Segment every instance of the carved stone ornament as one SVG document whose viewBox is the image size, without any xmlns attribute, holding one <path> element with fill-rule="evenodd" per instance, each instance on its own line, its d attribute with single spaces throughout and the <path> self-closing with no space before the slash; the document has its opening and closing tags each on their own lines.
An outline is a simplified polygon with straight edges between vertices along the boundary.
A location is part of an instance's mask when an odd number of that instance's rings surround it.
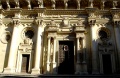
<svg viewBox="0 0 120 78">
<path fill-rule="evenodd" d="M 13 22 L 14 26 L 18 26 L 20 24 L 20 20 L 18 19 L 13 19 Z"/>
<path fill-rule="evenodd" d="M 119 21 L 114 21 L 114 25 L 116 26 L 120 25 L 120 21 L 118 20 Z"/>
<path fill-rule="evenodd" d="M 39 8 L 43 8 L 43 0 L 38 0 L 38 2 Z"/>
<path fill-rule="evenodd" d="M 16 5 L 15 8 L 20 8 L 19 0 L 14 0 Z"/>
<path fill-rule="evenodd" d="M 95 25 L 96 21 L 95 19 L 91 19 L 93 20 L 89 20 L 89 24 L 90 26 Z"/>
<path fill-rule="evenodd" d="M 76 38 L 84 38 L 84 33 L 76 33 Z"/>
<path fill-rule="evenodd" d="M 113 45 L 111 44 L 113 43 L 107 42 L 109 43 L 105 42 L 107 43 L 98 43 L 98 51 L 103 54 L 109 54 L 113 53 L 114 49 Z"/>
<path fill-rule="evenodd" d="M 1 41 L 3 44 L 7 44 L 10 40 L 11 39 L 11 35 L 9 31 L 5 32 L 1 35 Z"/>
<path fill-rule="evenodd" d="M 64 17 L 62 21 L 62 25 L 65 27 L 69 26 L 69 18 L 68 17 Z"/>
<path fill-rule="evenodd" d="M 37 19 L 36 18 L 35 23 L 39 26 L 43 25 L 43 20 L 41 19 Z"/>
<path fill-rule="evenodd" d="M 56 24 L 53 18 L 50 23 L 51 26 L 55 26 Z"/>
<path fill-rule="evenodd" d="M 52 4 L 52 8 L 55 9 L 56 5 L 55 7 L 56 4 L 56 1 L 55 0 L 51 0 Z"/>
<path fill-rule="evenodd" d="M 24 52 L 28 52 L 26 53 L 31 52 L 32 52 L 33 48 L 33 44 L 32 40 L 31 40 L 28 38 L 24 39 L 24 40 L 21 44 L 20 42 L 19 49 L 20 50 Z"/>
</svg>

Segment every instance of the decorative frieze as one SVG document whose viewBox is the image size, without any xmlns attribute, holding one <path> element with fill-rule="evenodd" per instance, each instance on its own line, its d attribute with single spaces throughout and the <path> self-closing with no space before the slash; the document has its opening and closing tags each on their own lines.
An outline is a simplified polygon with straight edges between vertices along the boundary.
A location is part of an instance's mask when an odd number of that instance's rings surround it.
<svg viewBox="0 0 120 78">
<path fill-rule="evenodd" d="M 114 52 L 114 48 L 112 44 L 113 43 L 108 42 L 110 43 L 99 43 L 98 46 L 98 51 L 102 54 L 110 54 Z"/>
</svg>

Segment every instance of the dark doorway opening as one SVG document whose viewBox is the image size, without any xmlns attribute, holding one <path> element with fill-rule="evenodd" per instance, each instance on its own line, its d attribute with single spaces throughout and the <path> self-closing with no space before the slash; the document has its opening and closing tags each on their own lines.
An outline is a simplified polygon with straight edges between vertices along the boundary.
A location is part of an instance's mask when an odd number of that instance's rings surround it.
<svg viewBox="0 0 120 78">
<path fill-rule="evenodd" d="M 58 58 L 58 65 L 59 63 L 58 70 L 58 74 L 74 74 L 74 41 L 59 41 L 59 51 L 58 55 L 59 53 Z"/>
<path fill-rule="evenodd" d="M 104 54 L 106 55 L 102 55 L 103 65 L 103 70 L 104 74 L 112 74 L 112 67 L 111 63 L 112 65 L 111 60 L 111 55 L 109 54 Z"/>
<path fill-rule="evenodd" d="M 23 55 L 22 56 L 22 63 L 21 72 L 26 73 L 28 73 L 29 63 L 29 55 L 25 55 L 27 54 Z"/>
</svg>

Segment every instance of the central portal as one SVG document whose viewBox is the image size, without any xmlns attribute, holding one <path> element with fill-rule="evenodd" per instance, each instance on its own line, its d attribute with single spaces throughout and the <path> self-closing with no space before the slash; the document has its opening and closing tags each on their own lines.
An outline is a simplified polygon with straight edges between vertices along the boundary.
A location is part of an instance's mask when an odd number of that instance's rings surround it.
<svg viewBox="0 0 120 78">
<path fill-rule="evenodd" d="M 74 41 L 59 41 L 59 51 L 58 55 L 59 53 L 58 58 L 58 74 L 74 74 Z"/>
</svg>

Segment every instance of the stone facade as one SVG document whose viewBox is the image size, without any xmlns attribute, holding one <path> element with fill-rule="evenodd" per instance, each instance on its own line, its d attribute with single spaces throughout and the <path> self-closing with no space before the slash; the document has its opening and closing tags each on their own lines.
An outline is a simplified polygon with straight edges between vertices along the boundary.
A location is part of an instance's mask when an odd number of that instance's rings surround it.
<svg viewBox="0 0 120 78">
<path fill-rule="evenodd" d="M 71 46 L 63 46 L 62 51 L 66 52 L 71 50 L 69 47 L 73 48 L 71 55 L 72 57 L 73 63 L 67 64 L 63 64 L 68 66 L 68 70 L 70 70 L 69 65 L 73 64 L 72 74 L 104 74 L 119 73 L 120 69 L 120 26 L 120 1 L 118 0 L 63 0 L 0 0 L 0 56 L 0 73 L 19 73 L 42 74 L 58 74 L 59 68 L 58 70 L 60 60 L 62 59 L 60 55 L 60 45 L 65 43 Z M 25 57 L 27 62 L 24 63 L 25 59 L 22 59 Z M 63 55 L 65 59 L 67 55 Z M 63 66 L 63 70 L 67 69 Z M 70 74 L 67 70 L 67 74 Z"/>
</svg>

